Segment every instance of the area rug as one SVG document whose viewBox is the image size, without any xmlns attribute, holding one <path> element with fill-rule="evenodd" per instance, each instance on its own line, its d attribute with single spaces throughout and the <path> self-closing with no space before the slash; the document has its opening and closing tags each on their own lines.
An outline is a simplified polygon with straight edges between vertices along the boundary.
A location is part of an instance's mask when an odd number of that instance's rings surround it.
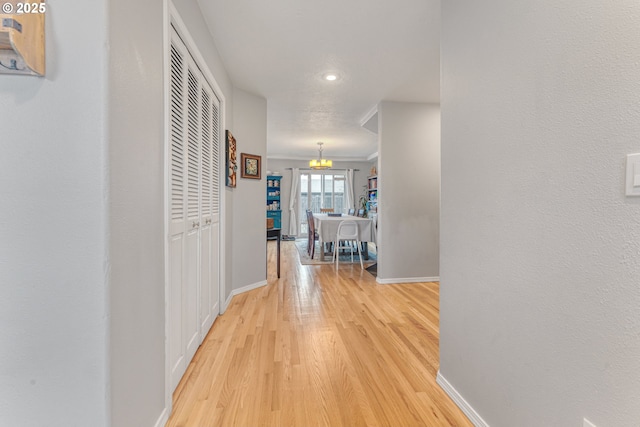
<svg viewBox="0 0 640 427">
<path fill-rule="evenodd" d="M 306 265 L 316 265 L 331 264 L 333 261 L 333 255 L 329 252 L 325 252 L 325 257 L 324 261 L 320 261 L 319 256 L 320 244 L 316 241 L 316 250 L 314 258 L 312 260 L 307 253 L 307 239 L 296 239 L 295 244 L 299 254 L 301 264 Z M 369 259 L 363 259 L 363 263 L 365 267 L 369 266 L 372 264 L 377 263 L 377 256 L 374 244 L 368 244 Z M 351 264 L 351 256 L 349 251 L 339 254 L 339 263 Z M 354 263 L 359 264 L 359 256 L 356 251 L 354 255 Z"/>
</svg>

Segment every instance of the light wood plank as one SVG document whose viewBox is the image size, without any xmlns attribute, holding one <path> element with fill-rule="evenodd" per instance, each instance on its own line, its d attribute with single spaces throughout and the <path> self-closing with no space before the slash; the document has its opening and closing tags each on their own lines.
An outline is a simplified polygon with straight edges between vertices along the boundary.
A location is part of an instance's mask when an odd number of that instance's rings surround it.
<svg viewBox="0 0 640 427">
<path fill-rule="evenodd" d="M 173 412 L 167 425 L 172 427 L 239 426 L 449 426 L 466 427 L 473 426 L 436 383 L 439 337 L 438 327 L 439 287 L 437 283 L 378 285 L 374 277 L 356 265 L 341 265 L 337 273 L 332 265 L 302 266 L 293 242 L 282 242 L 282 272 L 280 280 L 275 275 L 275 242 L 268 242 L 268 285 L 235 297 L 224 315 L 217 319 L 174 394 Z"/>
</svg>

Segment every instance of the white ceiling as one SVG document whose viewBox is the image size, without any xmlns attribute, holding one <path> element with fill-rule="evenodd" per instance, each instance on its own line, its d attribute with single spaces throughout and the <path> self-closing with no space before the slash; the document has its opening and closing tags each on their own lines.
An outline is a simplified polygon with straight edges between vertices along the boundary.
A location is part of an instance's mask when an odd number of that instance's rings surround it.
<svg viewBox="0 0 640 427">
<path fill-rule="evenodd" d="M 332 159 L 365 159 L 377 150 L 377 136 L 361 127 L 362 122 L 381 100 L 439 103 L 439 88 L 440 0 L 198 0 L 217 47 L 234 86 L 267 99 L 268 110 L 267 151 L 270 158 L 311 158 L 317 156 L 317 141 L 324 141 L 324 157 Z M 323 80 L 323 74 L 334 71 L 340 78 L 334 82 Z"/>
</svg>

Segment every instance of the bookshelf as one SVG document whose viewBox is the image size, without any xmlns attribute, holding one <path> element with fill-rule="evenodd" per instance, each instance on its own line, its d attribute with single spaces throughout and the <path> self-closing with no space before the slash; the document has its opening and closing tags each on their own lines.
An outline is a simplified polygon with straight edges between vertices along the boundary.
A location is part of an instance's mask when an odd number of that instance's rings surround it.
<svg viewBox="0 0 640 427">
<path fill-rule="evenodd" d="M 266 217 L 274 219 L 274 228 L 281 228 L 282 223 L 281 220 L 281 182 L 282 176 L 270 175 L 267 176 L 266 205 Z"/>
<path fill-rule="evenodd" d="M 367 206 L 367 212 L 371 214 L 377 214 L 378 202 L 378 176 L 369 176 L 368 179 L 367 189 L 368 193 Z"/>
</svg>

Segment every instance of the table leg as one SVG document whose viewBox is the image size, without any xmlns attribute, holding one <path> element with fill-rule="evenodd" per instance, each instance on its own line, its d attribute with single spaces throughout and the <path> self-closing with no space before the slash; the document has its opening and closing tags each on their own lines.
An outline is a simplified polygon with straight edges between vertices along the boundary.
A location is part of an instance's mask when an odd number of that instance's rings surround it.
<svg viewBox="0 0 640 427">
<path fill-rule="evenodd" d="M 280 278 L 280 255 L 281 237 L 281 233 L 279 232 L 277 236 L 277 277 Z"/>
<path fill-rule="evenodd" d="M 369 260 L 368 246 L 368 242 L 362 242 L 362 251 L 364 255 L 364 259 L 367 260 Z"/>
<path fill-rule="evenodd" d="M 320 261 L 324 261 L 324 242 L 321 240 L 319 240 L 319 245 L 320 253 L 319 257 Z"/>
<path fill-rule="evenodd" d="M 281 260 L 280 262 L 281 254 L 281 229 L 267 229 L 267 241 L 273 239 L 277 240 L 277 252 L 276 256 L 277 260 L 277 277 L 280 278 L 280 268 Z"/>
</svg>

